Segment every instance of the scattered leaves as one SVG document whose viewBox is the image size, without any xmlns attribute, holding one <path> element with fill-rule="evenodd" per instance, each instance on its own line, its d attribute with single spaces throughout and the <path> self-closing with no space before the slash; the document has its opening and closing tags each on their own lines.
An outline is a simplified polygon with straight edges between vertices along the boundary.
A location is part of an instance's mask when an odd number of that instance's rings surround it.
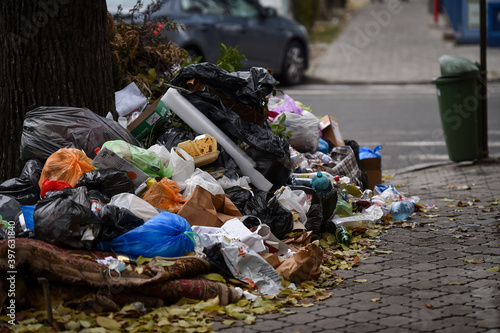
<svg viewBox="0 0 500 333">
<path fill-rule="evenodd" d="M 96 321 L 97 324 L 102 327 L 111 330 L 119 330 L 122 326 L 119 322 L 109 317 L 97 316 Z"/>
</svg>

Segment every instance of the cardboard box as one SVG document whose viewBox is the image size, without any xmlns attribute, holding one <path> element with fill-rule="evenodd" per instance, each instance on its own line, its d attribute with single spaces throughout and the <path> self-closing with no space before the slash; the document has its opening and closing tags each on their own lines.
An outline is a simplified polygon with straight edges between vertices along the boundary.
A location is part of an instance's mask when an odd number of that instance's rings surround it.
<svg viewBox="0 0 500 333">
<path fill-rule="evenodd" d="M 371 190 L 373 190 L 374 186 L 379 185 L 377 184 L 382 184 L 381 158 L 377 157 L 378 158 L 369 158 L 360 160 L 362 167 L 366 170 L 367 174 L 368 181 L 368 185 Z"/>
<path fill-rule="evenodd" d="M 125 171 L 133 183 L 135 188 L 136 188 L 149 178 L 149 176 L 141 170 L 112 151 L 107 148 L 102 148 L 96 156 L 92 161 L 92 165 L 99 169 L 106 169 L 113 168 Z"/>
<path fill-rule="evenodd" d="M 322 131 L 322 138 L 329 143 L 330 149 L 334 146 L 344 146 L 345 144 L 340 130 L 340 126 L 338 120 L 333 117 L 329 115 L 327 115 L 321 118 L 319 126 Z"/>
<path fill-rule="evenodd" d="M 139 117 L 135 119 L 132 123 L 127 126 L 127 130 L 137 139 L 140 140 L 144 138 L 148 133 L 150 133 L 155 124 L 162 119 L 164 119 L 168 113 L 170 109 L 162 100 L 163 99 L 158 99 L 151 105 L 143 111 Z"/>
</svg>

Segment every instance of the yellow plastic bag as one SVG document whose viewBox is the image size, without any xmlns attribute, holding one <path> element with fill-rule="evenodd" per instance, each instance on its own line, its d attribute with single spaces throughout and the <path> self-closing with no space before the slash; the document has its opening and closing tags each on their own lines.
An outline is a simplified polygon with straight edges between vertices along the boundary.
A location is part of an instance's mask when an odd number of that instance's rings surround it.
<svg viewBox="0 0 500 333">
<path fill-rule="evenodd" d="M 83 173 L 94 170 L 95 168 L 91 163 L 91 159 L 87 157 L 83 151 L 73 148 L 62 148 L 50 155 L 45 163 L 40 177 L 39 184 L 41 189 L 42 183 L 45 179 L 65 181 L 74 187 L 81 177 Z"/>
<path fill-rule="evenodd" d="M 179 190 L 178 184 L 174 181 L 166 177 L 164 177 L 161 181 L 154 184 L 140 197 L 146 201 L 154 207 L 166 210 L 172 213 L 176 213 L 182 208 L 184 201 L 182 195 Z"/>
</svg>

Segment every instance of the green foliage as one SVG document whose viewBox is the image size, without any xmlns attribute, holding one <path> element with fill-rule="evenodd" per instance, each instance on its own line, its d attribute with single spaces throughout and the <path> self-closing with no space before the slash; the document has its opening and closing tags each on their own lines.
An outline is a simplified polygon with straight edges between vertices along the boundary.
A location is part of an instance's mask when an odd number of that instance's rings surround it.
<svg viewBox="0 0 500 333">
<path fill-rule="evenodd" d="M 292 0 L 292 10 L 293 16 L 297 21 L 303 25 L 310 31 L 311 31 L 314 25 L 316 17 L 318 12 L 320 0 Z"/>
<path fill-rule="evenodd" d="M 288 141 L 294 133 L 291 131 L 287 131 L 287 129 L 284 123 L 286 119 L 286 113 L 283 113 L 279 115 L 277 119 L 278 121 L 277 123 L 273 122 L 269 124 L 271 128 L 272 133 Z"/>
<path fill-rule="evenodd" d="M 246 60 L 245 56 L 240 54 L 237 48 L 237 46 L 233 48 L 234 47 L 228 47 L 223 43 L 221 42 L 220 53 L 217 64 L 219 67 L 229 72 L 233 72 L 238 70 L 243 66 L 241 62 L 242 60 Z"/>
</svg>

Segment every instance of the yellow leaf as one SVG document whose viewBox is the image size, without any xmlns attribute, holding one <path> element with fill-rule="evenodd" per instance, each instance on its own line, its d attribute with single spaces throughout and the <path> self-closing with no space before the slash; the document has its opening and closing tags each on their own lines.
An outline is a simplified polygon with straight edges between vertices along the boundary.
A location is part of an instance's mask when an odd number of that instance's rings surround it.
<svg viewBox="0 0 500 333">
<path fill-rule="evenodd" d="M 335 293 L 331 292 L 324 292 L 320 295 L 315 295 L 314 298 L 318 301 L 326 300 L 327 299 L 331 297 Z"/>
<path fill-rule="evenodd" d="M 493 267 L 489 269 L 488 269 L 485 271 L 492 272 L 497 272 L 499 271 L 499 267 L 498 266 L 494 266 L 496 267 Z"/>
<path fill-rule="evenodd" d="M 465 260 L 464 258 L 464 262 L 468 263 L 472 263 L 476 260 L 474 258 L 470 259 L 466 258 Z"/>
<path fill-rule="evenodd" d="M 465 283 L 461 282 L 447 282 L 449 283 L 445 283 L 445 285 L 462 285 Z"/>
<path fill-rule="evenodd" d="M 141 256 L 140 255 L 136 261 L 137 266 L 138 265 L 142 265 L 149 262 L 153 260 L 153 258 L 148 258 Z"/>
<path fill-rule="evenodd" d="M 499 203 L 499 199 L 495 199 L 495 201 L 494 202 L 490 202 L 490 205 L 498 205 Z"/>
<path fill-rule="evenodd" d="M 142 274 L 144 270 L 145 269 L 141 266 L 137 266 L 135 269 L 135 270 L 138 274 Z"/>
<path fill-rule="evenodd" d="M 256 317 L 253 315 L 249 315 L 244 319 L 244 323 L 248 325 L 249 325 L 253 324 L 256 320 Z"/>
<path fill-rule="evenodd" d="M 456 201 L 454 199 L 444 198 L 441 200 L 447 202 L 451 202 Z"/>
<path fill-rule="evenodd" d="M 96 321 L 97 324 L 102 327 L 111 330 L 119 330 L 122 326 L 119 322 L 111 318 L 101 316 L 97 316 Z"/>
<path fill-rule="evenodd" d="M 156 259 L 156 263 L 158 266 L 167 267 L 175 265 L 175 262 L 161 259 L 157 260 Z"/>
<path fill-rule="evenodd" d="M 220 274 L 216 273 L 210 273 L 208 274 L 202 275 L 202 277 L 208 280 L 217 282 L 226 283 L 226 281 Z"/>
<path fill-rule="evenodd" d="M 365 279 L 357 279 L 353 281 L 356 282 L 361 283 L 365 283 L 369 280 Z"/>
<path fill-rule="evenodd" d="M 232 325 L 236 322 L 235 320 L 231 320 L 225 319 L 226 320 L 222 320 L 222 322 L 223 324 L 228 326 Z"/>
<path fill-rule="evenodd" d="M 391 250 L 388 251 L 378 250 L 373 251 L 376 253 L 383 254 L 390 254 L 394 252 Z"/>
<path fill-rule="evenodd" d="M 148 72 L 149 77 L 149 81 L 151 82 L 154 82 L 156 80 L 157 76 L 155 68 L 150 68 Z"/>
<path fill-rule="evenodd" d="M 381 300 L 381 298 L 374 298 L 369 301 L 376 302 L 380 302 Z"/>
</svg>

